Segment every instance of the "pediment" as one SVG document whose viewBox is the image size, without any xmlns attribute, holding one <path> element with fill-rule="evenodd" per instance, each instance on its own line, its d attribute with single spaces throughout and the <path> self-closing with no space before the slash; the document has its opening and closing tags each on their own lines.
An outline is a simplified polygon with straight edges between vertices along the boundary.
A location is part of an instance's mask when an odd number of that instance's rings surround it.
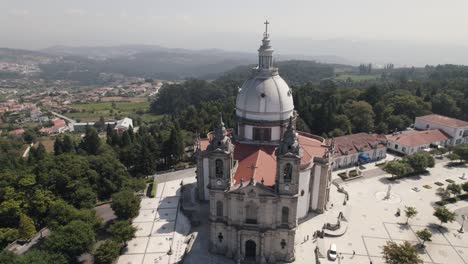
<svg viewBox="0 0 468 264">
<path fill-rule="evenodd" d="M 244 195 L 247 197 L 252 198 L 266 196 L 275 196 L 275 193 L 273 189 L 269 187 L 267 187 L 260 183 L 257 183 L 253 184 L 249 184 L 242 186 L 237 186 L 237 188 L 231 190 L 230 192 L 232 193 Z"/>
</svg>

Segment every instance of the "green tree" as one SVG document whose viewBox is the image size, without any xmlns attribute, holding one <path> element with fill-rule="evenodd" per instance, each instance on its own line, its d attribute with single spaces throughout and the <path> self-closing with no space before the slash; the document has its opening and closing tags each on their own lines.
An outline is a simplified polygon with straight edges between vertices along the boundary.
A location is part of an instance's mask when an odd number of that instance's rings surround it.
<svg viewBox="0 0 468 264">
<path fill-rule="evenodd" d="M 72 138 L 71 138 L 68 134 L 64 136 L 63 140 L 62 149 L 64 153 L 73 153 L 75 150 L 75 144 Z"/>
<path fill-rule="evenodd" d="M 387 264 L 414 264 L 423 263 L 422 259 L 419 257 L 417 249 L 407 241 L 406 241 L 401 244 L 396 243 L 391 241 L 387 241 L 386 245 L 384 245 L 383 250 L 383 256 Z"/>
<path fill-rule="evenodd" d="M 27 129 L 24 133 L 23 137 L 25 142 L 25 143 L 30 144 L 36 142 L 37 137 L 37 133 L 34 131 L 30 129 Z"/>
<path fill-rule="evenodd" d="M 457 106 L 457 104 L 455 100 L 449 95 L 445 93 L 439 93 L 433 97 L 431 101 L 432 103 L 432 110 L 433 112 L 441 115 L 450 116 L 457 116 L 460 110 Z"/>
<path fill-rule="evenodd" d="M 65 264 L 69 263 L 66 258 L 62 254 L 40 250 L 32 249 L 25 254 L 16 258 L 16 262 L 13 263 L 17 264 Z"/>
<path fill-rule="evenodd" d="M 112 240 L 106 240 L 101 244 L 99 245 L 94 254 L 95 263 L 98 264 L 110 264 L 119 256 L 121 247 L 120 244 Z"/>
<path fill-rule="evenodd" d="M 135 237 L 135 233 L 137 230 L 129 221 L 125 220 L 118 220 L 113 223 L 108 229 L 109 232 L 112 236 L 112 240 L 113 240 L 119 243 L 123 243 L 126 244 L 126 242 L 134 238 Z"/>
<path fill-rule="evenodd" d="M 140 208 L 140 201 L 141 201 L 140 197 L 134 195 L 133 191 L 126 189 L 112 195 L 112 202 L 111 206 L 116 216 L 121 219 L 129 219 L 133 218 L 137 216 Z"/>
<path fill-rule="evenodd" d="M 450 153 L 447 155 L 445 156 L 452 161 L 461 160 L 461 157 L 458 155 L 454 153 Z"/>
<path fill-rule="evenodd" d="M 4 247 L 15 240 L 19 238 L 19 234 L 18 229 L 14 228 L 0 228 L 0 247 Z M 1 260 L 0 263 L 2 263 Z"/>
<path fill-rule="evenodd" d="M 176 123 L 174 127 L 171 130 L 169 138 L 164 144 L 165 153 L 167 158 L 170 162 L 172 164 L 176 163 L 182 159 L 185 151 L 185 145 L 182 134 L 180 130 L 179 125 Z"/>
<path fill-rule="evenodd" d="M 463 191 L 468 192 L 468 181 L 466 182 L 464 182 L 461 186 L 463 190 Z"/>
<path fill-rule="evenodd" d="M 59 155 L 63 153 L 64 152 L 63 149 L 63 143 L 61 137 L 57 137 L 54 143 L 54 153 L 55 155 Z"/>
<path fill-rule="evenodd" d="M 461 194 L 462 189 L 461 185 L 455 183 L 451 183 L 447 186 L 447 190 L 452 194 L 455 196 L 459 194 Z"/>
<path fill-rule="evenodd" d="M 36 229 L 34 223 L 34 221 L 28 216 L 24 214 L 21 214 L 20 216 L 18 229 L 19 231 L 19 236 L 21 239 L 28 240 L 33 237 L 36 233 Z"/>
<path fill-rule="evenodd" d="M 431 168 L 435 166 L 435 161 L 434 159 L 429 153 L 425 152 L 418 152 L 411 155 L 406 156 L 405 159 L 411 167 L 415 172 L 421 172 L 425 170 L 427 169 L 425 168 L 431 167 Z"/>
<path fill-rule="evenodd" d="M 354 101 L 346 106 L 346 114 L 351 122 L 352 126 L 353 133 L 364 132 L 372 132 L 374 129 L 374 119 L 375 115 L 373 111 L 372 106 L 368 103 L 364 101 Z"/>
<path fill-rule="evenodd" d="M 398 160 L 394 160 L 387 163 L 387 164 L 384 168 L 384 170 L 392 175 L 392 179 L 397 178 L 399 178 L 405 175 L 410 172 L 410 168 L 411 169 L 408 164 L 402 161 Z"/>
<path fill-rule="evenodd" d="M 463 144 L 465 145 L 459 145 L 454 148 L 453 153 L 459 156 L 460 158 L 461 159 L 465 161 L 465 162 L 468 161 L 468 144 Z"/>
<path fill-rule="evenodd" d="M 32 159 L 36 161 L 40 161 L 44 159 L 47 155 L 46 149 L 42 143 L 39 143 L 37 147 L 35 148 L 31 148 L 30 153 Z"/>
<path fill-rule="evenodd" d="M 75 206 L 78 208 L 94 208 L 95 204 L 96 204 L 97 198 L 96 194 L 90 187 L 80 186 L 70 195 L 70 202 Z"/>
<path fill-rule="evenodd" d="M 95 239 L 95 234 L 92 225 L 79 220 L 74 220 L 64 226 L 61 226 L 56 229 L 52 231 L 52 233 L 46 241 L 46 248 L 53 252 L 64 254 L 67 258 L 69 262 L 75 262 L 76 258 L 82 254 L 89 251 L 94 243 Z"/>
<path fill-rule="evenodd" d="M 97 132 L 94 128 L 87 126 L 85 135 L 82 140 L 81 144 L 81 148 L 87 152 L 88 153 L 94 155 L 96 155 L 100 146 L 100 140 Z"/>
<path fill-rule="evenodd" d="M 423 241 L 422 244 L 423 248 L 426 241 L 431 241 L 432 235 L 432 234 L 426 227 L 425 229 L 417 231 L 416 233 L 419 239 Z"/>
<path fill-rule="evenodd" d="M 105 121 L 103 116 L 100 116 L 99 120 L 98 121 L 94 123 L 94 128 L 98 131 L 102 131 L 104 130 L 106 126 Z"/>
<path fill-rule="evenodd" d="M 122 134 L 121 139 L 121 146 L 123 147 L 130 146 L 132 142 L 131 139 L 130 135 L 129 135 L 128 131 L 124 131 Z"/>
<path fill-rule="evenodd" d="M 405 209 L 405 214 L 407 218 L 406 224 L 408 224 L 410 218 L 412 218 L 416 216 L 418 212 L 415 207 L 410 206 L 406 206 Z"/>
<path fill-rule="evenodd" d="M 445 207 L 440 207 L 436 208 L 434 213 L 433 215 L 438 218 L 441 222 L 441 224 L 454 221 L 456 216 L 456 213 L 452 212 Z"/>
</svg>

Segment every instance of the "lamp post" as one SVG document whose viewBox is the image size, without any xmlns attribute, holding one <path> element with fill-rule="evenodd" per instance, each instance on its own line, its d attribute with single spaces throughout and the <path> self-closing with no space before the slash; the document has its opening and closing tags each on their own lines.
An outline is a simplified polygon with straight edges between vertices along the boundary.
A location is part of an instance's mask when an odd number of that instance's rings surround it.
<svg viewBox="0 0 468 264">
<path fill-rule="evenodd" d="M 464 223 L 466 219 L 466 216 L 465 215 L 461 215 L 462 221 L 460 229 L 457 231 L 460 233 L 464 233 Z"/>
</svg>

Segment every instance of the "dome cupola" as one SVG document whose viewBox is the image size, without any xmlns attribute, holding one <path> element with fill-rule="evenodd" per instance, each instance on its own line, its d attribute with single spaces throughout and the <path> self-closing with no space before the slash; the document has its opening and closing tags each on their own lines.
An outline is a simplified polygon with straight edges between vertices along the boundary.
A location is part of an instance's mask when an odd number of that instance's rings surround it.
<svg viewBox="0 0 468 264">
<path fill-rule="evenodd" d="M 252 69 L 252 74 L 250 78 L 246 80 L 240 89 L 236 102 L 236 113 L 238 124 L 238 137 L 242 139 L 260 141 L 268 144 L 268 142 L 277 144 L 281 138 L 290 117 L 294 117 L 294 107 L 291 89 L 283 79 L 279 76 L 278 69 L 273 64 L 273 50 L 270 44 L 268 29 L 269 22 L 265 21 L 265 32 L 263 35 L 262 44 L 258 51 L 258 66 Z"/>
</svg>

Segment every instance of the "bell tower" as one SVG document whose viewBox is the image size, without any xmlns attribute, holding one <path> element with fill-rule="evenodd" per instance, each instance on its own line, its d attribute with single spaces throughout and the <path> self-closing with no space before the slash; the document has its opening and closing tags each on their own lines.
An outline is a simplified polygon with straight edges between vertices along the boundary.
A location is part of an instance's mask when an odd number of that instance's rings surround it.
<svg viewBox="0 0 468 264">
<path fill-rule="evenodd" d="M 299 144 L 293 122 L 293 118 L 290 117 L 288 126 L 278 147 L 276 150 L 277 162 L 277 169 L 276 180 L 277 192 L 281 195 L 293 195 L 298 194 L 299 187 L 299 182 L 300 164 L 302 155 L 302 151 Z"/>
<path fill-rule="evenodd" d="M 209 189 L 216 190 L 225 190 L 230 188 L 231 184 L 231 175 L 233 164 L 233 151 L 234 147 L 232 143 L 231 144 L 231 139 L 227 136 L 227 132 L 223 122 L 221 113 L 211 138 L 210 143 L 207 148 L 208 152 L 209 166 Z"/>
</svg>

